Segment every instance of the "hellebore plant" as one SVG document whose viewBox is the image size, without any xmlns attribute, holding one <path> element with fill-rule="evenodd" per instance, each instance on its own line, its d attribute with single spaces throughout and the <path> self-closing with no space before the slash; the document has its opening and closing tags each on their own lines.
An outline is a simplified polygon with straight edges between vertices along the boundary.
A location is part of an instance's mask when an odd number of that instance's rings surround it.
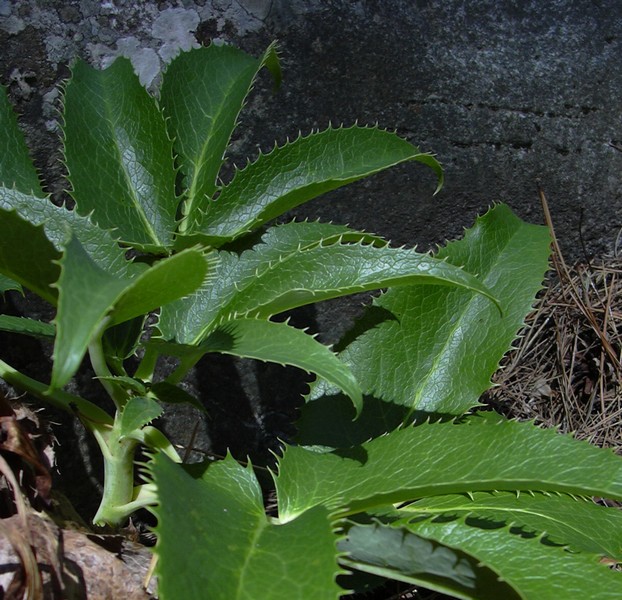
<svg viewBox="0 0 622 600">
<path fill-rule="evenodd" d="M 258 60 L 232 47 L 212 45 L 178 55 L 164 73 L 157 100 L 141 86 L 128 60 L 118 59 L 103 72 L 77 61 L 64 90 L 63 128 L 65 166 L 75 209 L 54 206 L 43 189 L 3 89 L 0 96 L 0 292 L 30 290 L 57 308 L 52 324 L 0 314 L 0 329 L 54 340 L 51 382 L 37 382 L 0 359 L 0 378 L 38 398 L 77 415 L 99 444 L 104 458 L 104 493 L 94 523 L 117 525 L 139 508 L 148 507 L 157 517 L 160 598 L 286 598 L 337 598 L 349 589 L 363 591 L 384 578 L 398 579 L 463 598 L 619 597 L 621 575 L 598 563 L 601 557 L 617 560 L 622 553 L 620 512 L 594 504 L 591 495 L 622 500 L 622 461 L 611 453 L 534 426 L 475 411 L 479 398 L 527 315 L 547 267 L 549 237 L 545 228 L 524 223 L 503 204 L 492 209 L 458 240 L 430 255 L 392 246 L 377 236 L 321 221 L 274 224 L 275 218 L 322 194 L 402 162 L 417 161 L 431 168 L 442 185 L 442 170 L 436 159 L 392 133 L 371 127 L 330 128 L 299 138 L 258 157 L 224 183 L 219 177 L 232 132 L 257 73 L 266 66 L 278 84 L 281 68 L 273 45 Z M 214 352 L 296 366 L 317 376 L 300 416 L 297 445 L 284 444 L 274 477 L 279 515 L 267 516 L 252 466 L 241 466 L 230 455 L 214 464 L 182 465 L 174 446 L 153 424 L 168 403 L 183 400 L 202 406 L 178 386 L 203 355 Z M 306 333 L 272 317 L 296 307 L 357 292 L 385 289 L 334 352 Z M 94 403 L 63 390 L 87 355 L 98 380 L 117 408 L 112 416 Z M 135 486 L 135 452 L 140 445 L 147 450 L 146 483 Z M 162 355 L 177 358 L 176 370 L 159 380 L 155 364 Z M 129 357 L 140 358 L 137 369 L 129 371 Z"/>
</svg>

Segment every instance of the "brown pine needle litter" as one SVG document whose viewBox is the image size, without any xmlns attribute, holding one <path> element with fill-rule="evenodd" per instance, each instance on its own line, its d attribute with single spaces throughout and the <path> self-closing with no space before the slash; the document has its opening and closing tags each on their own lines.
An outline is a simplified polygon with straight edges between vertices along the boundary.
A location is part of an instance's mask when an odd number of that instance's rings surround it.
<svg viewBox="0 0 622 600">
<path fill-rule="evenodd" d="M 540 192 L 545 218 L 552 234 L 553 270 L 547 287 L 538 299 L 515 348 L 505 358 L 501 368 L 492 379 L 496 385 L 486 396 L 486 401 L 507 416 L 524 420 L 529 419 L 548 427 L 558 427 L 560 431 L 622 453 L 622 250 L 618 236 L 613 254 L 567 267 L 559 248 L 544 195 Z"/>
</svg>

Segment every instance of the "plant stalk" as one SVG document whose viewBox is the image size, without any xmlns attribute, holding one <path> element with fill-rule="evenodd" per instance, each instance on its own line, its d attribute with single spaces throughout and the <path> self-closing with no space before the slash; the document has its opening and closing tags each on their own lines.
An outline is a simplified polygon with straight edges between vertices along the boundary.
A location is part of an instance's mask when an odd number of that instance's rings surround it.
<svg viewBox="0 0 622 600">
<path fill-rule="evenodd" d="M 91 431 L 98 429 L 105 430 L 110 428 L 113 424 L 113 420 L 110 415 L 93 403 L 78 396 L 73 395 L 58 389 L 51 389 L 44 384 L 21 373 L 0 359 L 0 377 L 16 388 L 27 392 L 39 399 L 57 408 L 73 414 L 78 414 L 87 428 Z"/>
<path fill-rule="evenodd" d="M 105 438 L 95 432 L 95 437 L 101 449 L 104 460 L 104 489 L 102 499 L 93 521 L 97 525 L 119 525 L 134 511 L 123 508 L 133 500 L 134 490 L 134 461 L 135 449 L 138 444 L 134 439 L 121 438 L 115 425 L 110 435 Z"/>
<path fill-rule="evenodd" d="M 88 347 L 89 355 L 92 366 L 96 374 L 100 379 L 101 384 L 115 404 L 117 410 L 121 410 L 127 401 L 127 393 L 122 388 L 111 381 L 104 378 L 113 376 L 108 366 L 105 354 L 103 348 L 102 338 L 108 323 L 108 318 L 105 318 Z"/>
</svg>

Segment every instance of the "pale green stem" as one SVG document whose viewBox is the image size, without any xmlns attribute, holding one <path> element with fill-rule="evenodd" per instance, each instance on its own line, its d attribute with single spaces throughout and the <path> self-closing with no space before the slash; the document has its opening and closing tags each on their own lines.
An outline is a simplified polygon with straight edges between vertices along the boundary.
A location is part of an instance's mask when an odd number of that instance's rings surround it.
<svg viewBox="0 0 622 600">
<path fill-rule="evenodd" d="M 152 483 L 134 487 L 134 453 L 139 442 L 154 450 L 162 451 L 175 461 L 180 462 L 179 456 L 171 444 L 159 430 L 149 426 L 139 430 L 130 435 L 120 435 L 116 424 L 110 435 L 105 438 L 95 433 L 96 438 L 102 452 L 104 460 L 104 493 L 98 510 L 94 518 L 94 524 L 102 524 L 119 525 L 134 512 L 139 509 L 155 504 L 157 499 L 156 488 Z"/>
<path fill-rule="evenodd" d="M 174 447 L 159 430 L 149 426 L 137 431 L 137 436 L 121 436 L 118 426 L 106 412 L 91 402 L 58 389 L 50 390 L 46 385 L 19 372 L 4 361 L 0 360 L 0 377 L 16 388 L 27 392 L 43 401 L 72 414 L 77 414 L 87 429 L 92 432 L 102 452 L 104 463 L 104 491 L 100 505 L 94 519 L 94 523 L 116 525 L 121 523 L 133 512 L 139 508 L 153 504 L 154 500 L 153 490 L 147 486 L 141 493 L 142 486 L 134 488 L 134 458 L 135 450 L 139 442 L 154 450 L 163 452 L 176 461 L 181 461 Z M 96 360 L 99 358 L 94 344 Z M 99 374 L 103 373 L 100 365 Z"/>
<path fill-rule="evenodd" d="M 110 435 L 105 438 L 94 432 L 97 441 L 101 449 L 104 460 L 104 490 L 101 502 L 93 521 L 97 525 L 109 524 L 119 526 L 130 514 L 123 507 L 133 500 L 134 494 L 134 453 L 138 443 L 131 439 L 120 439 L 116 426 Z"/>
<path fill-rule="evenodd" d="M 181 203 L 181 210 L 182 216 L 179 222 L 178 229 L 178 234 L 185 234 L 189 228 L 189 222 L 192 205 L 191 197 L 195 195 L 193 187 L 185 193 Z M 194 177 L 192 182 L 196 182 L 196 172 Z"/>
<path fill-rule="evenodd" d="M 93 369 L 98 377 L 111 377 L 112 374 L 108 366 L 105 354 L 103 348 L 102 338 L 108 323 L 109 319 L 105 318 L 102 322 L 98 330 L 94 335 L 91 342 L 88 347 L 89 355 Z M 114 402 L 117 410 L 121 410 L 127 401 L 127 393 L 121 387 L 106 379 L 100 379 L 100 382 L 108 394 Z"/>
<path fill-rule="evenodd" d="M 145 349 L 144 355 L 134 375 L 134 377 L 143 381 L 148 382 L 152 381 L 157 361 L 159 354 L 156 349 L 148 345 Z"/>
<path fill-rule="evenodd" d="M 77 414 L 86 428 L 92 432 L 102 452 L 104 463 L 104 492 L 99 509 L 93 522 L 100 523 L 119 524 L 130 514 L 119 508 L 131 502 L 134 496 L 133 475 L 134 452 L 138 442 L 131 439 L 120 439 L 112 418 L 106 412 L 87 400 L 60 390 L 49 390 L 47 386 L 19 372 L 0 359 L 0 377 L 10 384 L 33 395 L 39 399 L 72 414 Z"/>
<path fill-rule="evenodd" d="M 99 430 L 105 431 L 111 427 L 113 423 L 111 416 L 92 402 L 58 389 L 51 390 L 46 385 L 19 372 L 4 361 L 0 360 L 0 377 L 12 386 L 29 393 L 46 403 L 70 413 L 82 417 L 84 424 L 90 431 Z"/>
<path fill-rule="evenodd" d="M 178 227 L 178 232 L 181 234 L 187 233 L 186 232 L 188 228 L 188 217 L 184 215 L 181 220 Z"/>
</svg>

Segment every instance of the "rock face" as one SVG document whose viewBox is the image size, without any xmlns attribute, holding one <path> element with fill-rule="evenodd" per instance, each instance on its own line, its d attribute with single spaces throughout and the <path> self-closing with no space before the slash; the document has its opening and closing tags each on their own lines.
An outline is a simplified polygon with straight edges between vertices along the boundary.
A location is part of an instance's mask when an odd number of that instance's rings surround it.
<svg viewBox="0 0 622 600">
<path fill-rule="evenodd" d="M 612 249 L 622 224 L 622 136 L 620 92 L 622 88 L 622 4 L 614 0 L 527 2 L 403 0 L 215 0 L 144 2 L 0 0 L 0 79 L 8 86 L 35 157 L 55 197 L 62 198 L 62 186 L 52 182 L 59 172 L 57 111 L 59 96 L 55 84 L 69 75 L 68 64 L 77 55 L 103 67 L 119 55 L 130 57 L 143 83 L 155 90 L 162 67 L 180 50 L 215 40 L 231 42 L 256 55 L 278 38 L 284 67 L 283 87 L 272 95 L 267 75 L 261 79 L 242 117 L 242 124 L 231 150 L 232 161 L 239 163 L 280 141 L 331 124 L 376 123 L 393 130 L 437 156 L 446 168 L 446 187 L 433 198 L 434 181 L 426 170 L 409 164 L 331 194 L 295 214 L 346 223 L 384 235 L 396 243 L 426 247 L 457 235 L 494 201 L 505 201 L 527 220 L 542 222 L 537 192 L 538 179 L 547 194 L 560 241 L 569 258 Z M 229 362 L 205 364 L 190 384 L 211 406 L 212 447 L 218 451 L 233 445 L 241 455 L 258 451 L 281 433 L 287 419 L 280 416 L 300 390 L 290 388 L 289 374 L 272 367 L 254 370 Z M 320 309 L 307 315 L 325 330 L 344 329 L 353 304 L 342 304 L 335 310 Z M 194 416 L 180 412 L 168 425 L 186 431 Z M 231 417 L 231 394 L 237 390 L 239 399 Z M 199 436 L 209 446 L 208 432 Z"/>
</svg>

